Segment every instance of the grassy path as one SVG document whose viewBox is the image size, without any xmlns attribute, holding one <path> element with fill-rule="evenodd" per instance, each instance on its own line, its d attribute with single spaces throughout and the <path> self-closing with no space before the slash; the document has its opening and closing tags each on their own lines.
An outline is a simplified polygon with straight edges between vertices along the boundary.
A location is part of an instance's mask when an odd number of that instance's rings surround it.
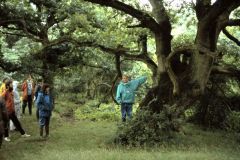
<svg viewBox="0 0 240 160">
<path fill-rule="evenodd" d="M 38 125 L 34 116 L 31 117 L 27 115 L 21 119 L 23 126 L 32 136 L 29 138 L 21 138 L 19 133 L 15 132 L 11 133 L 12 142 L 4 142 L 4 143 L 0 152 L 0 160 L 96 160 L 155 160 L 156 159 L 171 160 L 236 160 L 240 159 L 240 144 L 236 142 L 236 141 L 232 135 L 221 132 L 214 133 L 209 131 L 205 132 L 193 127 L 186 129 L 187 135 L 185 136 L 184 145 L 164 146 L 164 145 L 158 148 L 150 149 L 139 149 L 141 148 L 130 149 L 116 146 L 109 144 L 116 131 L 116 122 L 101 122 L 79 121 L 67 121 L 60 118 L 55 114 L 52 119 L 50 134 L 50 138 L 46 140 L 39 138 L 38 133 Z"/>
</svg>

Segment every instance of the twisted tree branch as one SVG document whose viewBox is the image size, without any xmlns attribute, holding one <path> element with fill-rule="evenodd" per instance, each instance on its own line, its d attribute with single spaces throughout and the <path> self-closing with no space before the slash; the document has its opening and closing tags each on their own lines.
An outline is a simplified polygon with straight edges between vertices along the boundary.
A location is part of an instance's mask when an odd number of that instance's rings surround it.
<svg viewBox="0 0 240 160">
<path fill-rule="evenodd" d="M 211 74 L 221 74 L 233 77 L 236 77 L 240 82 L 240 70 L 232 66 L 213 66 L 211 72 Z"/>
<path fill-rule="evenodd" d="M 230 19 L 226 25 L 227 26 L 240 26 L 240 19 Z"/>
<path fill-rule="evenodd" d="M 240 41 L 228 32 L 226 28 L 225 27 L 222 31 L 228 38 L 234 42 L 239 46 L 240 46 Z"/>
<path fill-rule="evenodd" d="M 148 28 L 153 32 L 156 33 L 158 33 L 159 29 L 164 29 L 163 25 L 162 27 L 156 22 L 154 18 L 153 18 L 148 14 L 136 9 L 133 7 L 117 0 L 83 0 L 85 1 L 94 3 L 99 4 L 103 6 L 107 6 L 121 11 L 132 16 L 132 17 L 136 18 L 141 22 L 141 26 Z"/>
</svg>

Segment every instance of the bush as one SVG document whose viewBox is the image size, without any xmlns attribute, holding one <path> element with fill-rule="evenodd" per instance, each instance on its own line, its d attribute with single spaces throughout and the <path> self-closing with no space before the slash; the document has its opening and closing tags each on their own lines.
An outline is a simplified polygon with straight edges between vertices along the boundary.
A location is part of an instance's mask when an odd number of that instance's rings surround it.
<svg viewBox="0 0 240 160">
<path fill-rule="evenodd" d="M 240 132 L 240 112 L 233 111 L 229 113 L 227 117 L 225 122 L 226 128 L 227 129 L 231 131 L 233 131 Z"/>
<path fill-rule="evenodd" d="M 161 142 L 166 141 L 168 141 L 174 137 L 175 133 L 175 131 L 179 131 L 179 129 L 182 123 L 182 119 L 178 116 L 176 116 L 174 110 L 176 109 L 175 106 L 165 106 L 162 112 L 158 113 L 154 113 L 150 111 L 146 110 L 144 110 L 138 111 L 134 119 L 129 122 L 125 124 L 120 124 L 118 128 L 117 137 L 115 138 L 115 142 L 120 144 L 134 146 L 150 146 L 157 145 Z"/>
<path fill-rule="evenodd" d="M 107 104 L 103 103 L 100 105 L 99 106 L 99 102 L 92 100 L 94 101 L 90 101 L 81 107 L 76 110 L 75 114 L 78 119 L 86 120 L 86 119 L 94 121 L 99 121 L 104 120 L 115 121 L 119 120 L 120 116 L 119 114 L 120 114 L 119 110 L 117 109 L 115 105 L 111 103 Z"/>
</svg>

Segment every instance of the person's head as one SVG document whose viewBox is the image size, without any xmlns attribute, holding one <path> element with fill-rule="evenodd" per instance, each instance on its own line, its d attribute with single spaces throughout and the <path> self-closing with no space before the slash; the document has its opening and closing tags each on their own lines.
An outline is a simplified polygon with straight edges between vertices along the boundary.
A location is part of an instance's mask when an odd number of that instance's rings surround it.
<svg viewBox="0 0 240 160">
<path fill-rule="evenodd" d="M 28 81 L 32 80 L 32 78 L 31 74 L 29 74 L 27 80 L 30 80 Z"/>
<path fill-rule="evenodd" d="M 43 85 L 43 79 L 38 79 L 37 82 L 37 84 L 42 85 Z"/>
<path fill-rule="evenodd" d="M 43 93 L 48 94 L 49 94 L 50 89 L 50 85 L 46 83 L 45 82 L 42 86 L 42 89 Z"/>
<path fill-rule="evenodd" d="M 4 83 L 6 83 L 9 78 L 5 77 L 2 81 Z"/>
<path fill-rule="evenodd" d="M 6 81 L 5 86 L 6 84 L 6 89 L 10 91 L 14 90 L 13 89 L 13 83 L 11 82 L 14 82 L 10 79 Z"/>
<path fill-rule="evenodd" d="M 122 77 L 122 81 L 123 83 L 127 83 L 129 80 L 129 75 L 125 74 L 123 74 Z"/>
</svg>

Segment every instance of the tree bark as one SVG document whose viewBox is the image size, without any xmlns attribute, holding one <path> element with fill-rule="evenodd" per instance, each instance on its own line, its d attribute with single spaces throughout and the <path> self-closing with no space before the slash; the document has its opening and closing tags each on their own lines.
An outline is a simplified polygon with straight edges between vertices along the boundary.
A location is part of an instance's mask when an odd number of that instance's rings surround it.
<svg viewBox="0 0 240 160">
<path fill-rule="evenodd" d="M 231 11 L 235 9 L 236 7 L 240 5 L 239 1 L 233 0 L 218 0 L 211 6 L 211 1 L 207 0 L 204 1 L 198 0 L 197 1 L 196 11 L 198 20 L 198 28 L 196 37 L 195 42 L 195 50 L 192 57 L 191 70 L 191 78 L 190 85 L 192 88 L 192 92 L 194 96 L 200 96 L 200 108 L 197 110 L 201 111 L 197 113 L 198 118 L 200 124 L 206 124 L 207 115 L 209 104 L 209 96 L 207 96 L 205 90 L 211 74 L 213 66 L 213 63 L 218 55 L 217 50 L 217 43 L 219 36 L 220 32 L 224 29 L 226 24 L 229 22 L 229 18 Z"/>
<path fill-rule="evenodd" d="M 211 7 L 210 1 L 206 0 L 204 1 L 198 0 L 196 8 L 197 15 L 198 21 L 199 19 L 197 33 L 195 41 L 195 51 L 192 58 L 192 78 L 191 82 L 194 90 L 195 90 L 197 95 L 201 95 L 203 94 L 210 75 L 213 63 L 215 59 L 218 55 L 216 52 L 217 48 L 217 42 L 219 35 L 221 31 L 229 20 L 229 16 L 232 10 L 233 10 L 240 5 L 239 1 L 232 0 L 226 1 L 228 0 L 217 0 Z"/>
</svg>

